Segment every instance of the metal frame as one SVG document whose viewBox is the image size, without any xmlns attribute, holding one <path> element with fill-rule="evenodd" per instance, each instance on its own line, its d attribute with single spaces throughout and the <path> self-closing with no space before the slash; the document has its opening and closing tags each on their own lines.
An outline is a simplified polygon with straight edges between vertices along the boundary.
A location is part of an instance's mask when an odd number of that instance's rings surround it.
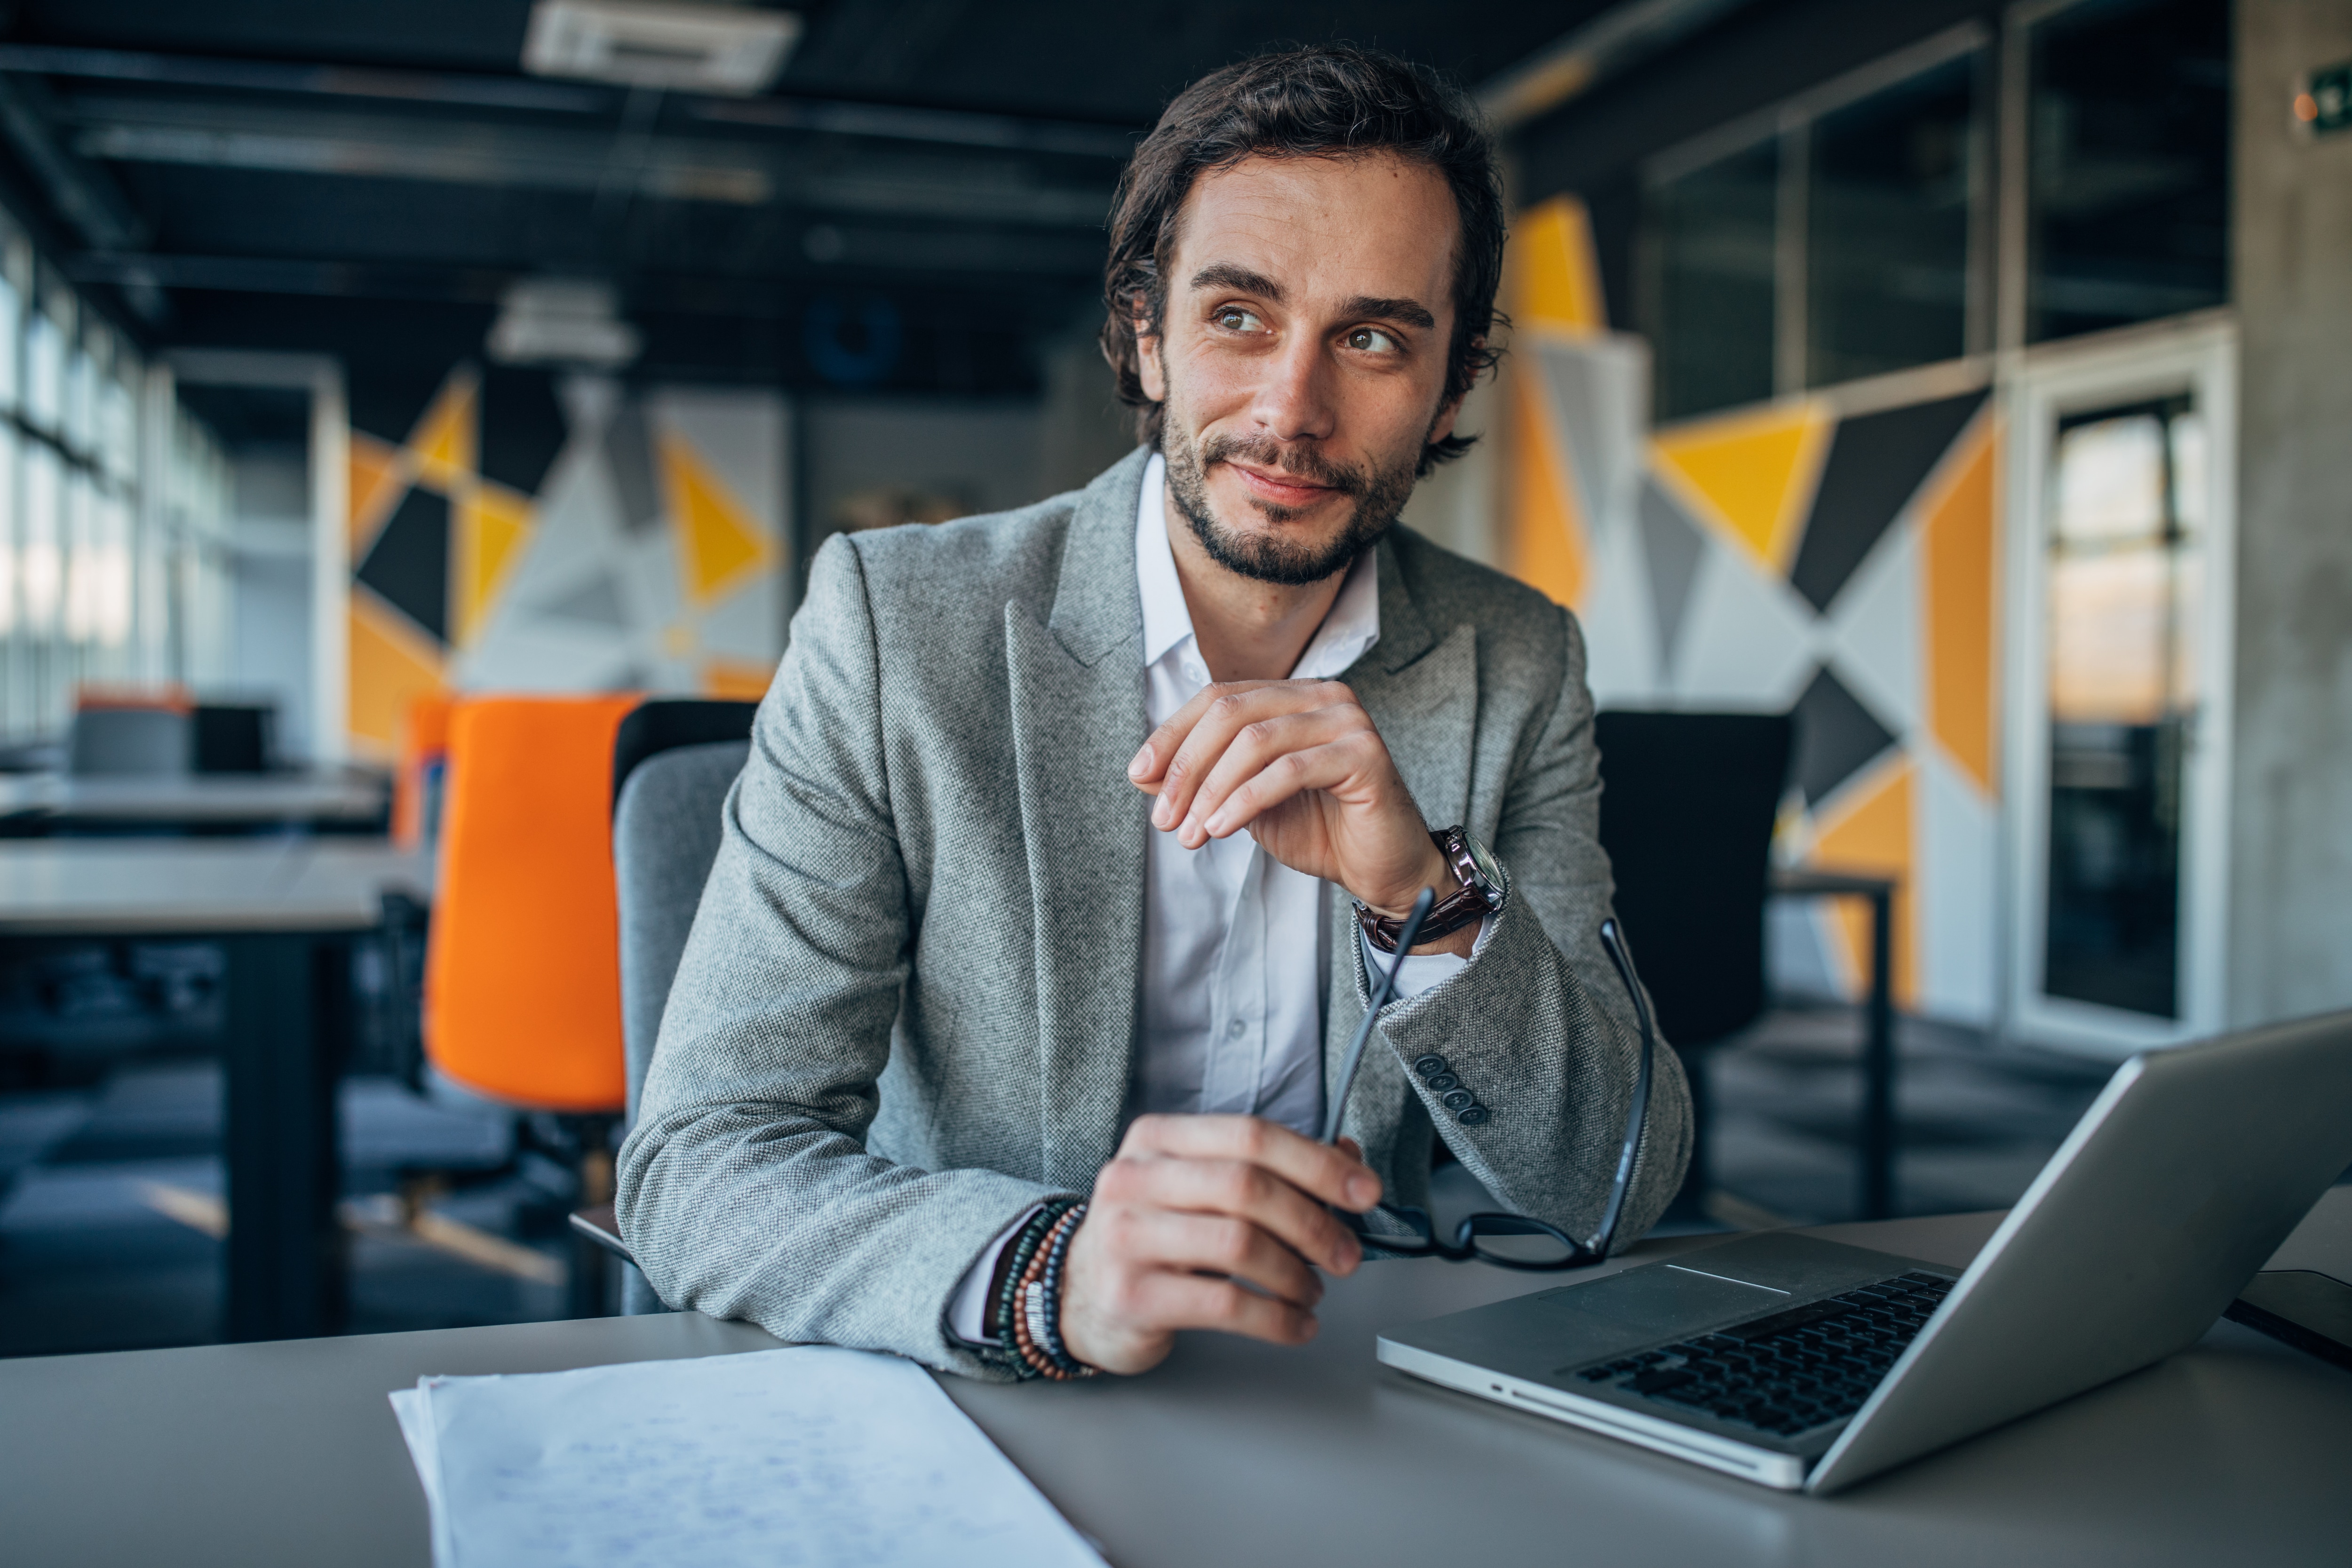
<svg viewBox="0 0 2352 1568">
<path fill-rule="evenodd" d="M 2005 885 L 1999 893 L 2008 931 L 2001 987 L 2003 1033 L 2015 1037 L 2112 1058 L 2219 1032 L 2227 1016 L 2227 922 L 2236 552 L 2237 332 L 2230 312 L 2217 310 L 2074 340 L 2024 353 L 2003 389 L 2010 438 L 2003 478 L 2005 580 L 2003 769 Z M 2043 994 L 2040 988 L 2046 921 L 2049 749 L 2046 664 L 2048 485 L 2054 422 L 2064 414 L 2178 392 L 2190 392 L 2206 420 L 2208 444 L 2197 706 L 2187 776 L 2180 865 L 2179 1016 L 2172 1021 Z"/>
<path fill-rule="evenodd" d="M 1653 155 L 1640 165 L 1640 178 L 1645 193 L 1767 142 L 1777 142 L 1779 157 L 1774 241 L 1773 395 L 1781 398 L 1807 392 L 1811 385 L 1808 261 L 1811 127 L 1822 117 L 1997 43 L 1996 34 L 1979 21 L 1955 26 L 1763 110 L 1744 115 Z M 2001 216 L 1988 209 L 1987 144 L 2006 145 L 2007 137 L 1991 127 L 2008 100 L 2005 92 L 1992 98 L 1993 112 L 1977 114 L 1971 132 L 1963 349 L 1971 357 L 2000 339 L 2000 328 L 1989 319 L 1997 297 L 2007 297 L 2006 279 L 1989 277 L 1988 258 L 2000 254 L 1987 232 L 2007 233 Z M 1640 314 L 1643 330 L 1654 339 L 1662 335 L 1656 310 L 1663 256 L 1654 227 L 1645 216 L 1636 236 L 1636 274 L 1641 281 Z M 2004 163 L 1999 186 L 2004 197 L 2012 182 Z M 1988 72 L 1980 70 L 1977 91 L 1983 99 Z"/>
</svg>

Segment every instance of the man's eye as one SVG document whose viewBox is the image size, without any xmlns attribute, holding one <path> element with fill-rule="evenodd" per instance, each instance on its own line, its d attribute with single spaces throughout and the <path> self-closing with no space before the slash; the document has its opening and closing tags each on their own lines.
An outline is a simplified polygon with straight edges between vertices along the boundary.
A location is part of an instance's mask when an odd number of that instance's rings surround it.
<svg viewBox="0 0 2352 1568">
<path fill-rule="evenodd" d="M 1237 331 L 1251 331 L 1260 330 L 1263 324 L 1255 312 L 1239 307 L 1225 307 L 1216 311 L 1213 318 L 1216 324 L 1226 330 Z"/>
<path fill-rule="evenodd" d="M 1378 329 L 1363 327 L 1351 331 L 1345 340 L 1349 347 L 1359 352 L 1383 353 L 1395 352 L 1400 346 L 1389 333 Z"/>
</svg>

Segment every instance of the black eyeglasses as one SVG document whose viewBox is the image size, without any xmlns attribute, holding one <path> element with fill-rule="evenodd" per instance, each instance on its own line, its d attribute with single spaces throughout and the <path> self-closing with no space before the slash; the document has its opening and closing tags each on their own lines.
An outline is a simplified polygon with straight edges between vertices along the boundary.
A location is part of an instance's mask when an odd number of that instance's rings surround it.
<svg viewBox="0 0 2352 1568">
<path fill-rule="evenodd" d="M 1407 1258 L 1434 1257 L 1455 1262 L 1475 1259 L 1499 1267 L 1528 1271 L 1559 1271 L 1592 1266 L 1608 1258 L 1626 1202 L 1642 1139 L 1652 1080 L 1655 1035 L 1651 1015 L 1614 918 L 1602 921 L 1598 936 L 1630 994 L 1642 1032 L 1642 1054 L 1611 1195 L 1593 1237 L 1580 1241 L 1546 1222 L 1525 1215 L 1491 1212 L 1472 1214 L 1459 1222 L 1451 1244 L 1437 1237 L 1432 1217 L 1421 1207 L 1381 1204 L 1372 1211 L 1405 1228 L 1402 1235 L 1367 1230 L 1364 1217 L 1339 1209 L 1334 1212 L 1370 1248 Z M 1394 998 L 1400 969 L 1436 898 L 1433 889 L 1423 889 L 1401 929 L 1395 958 L 1380 976 L 1368 1008 L 1349 1047 L 1323 1130 L 1323 1142 L 1335 1143 L 1355 1076 L 1378 1013 Z M 1503 1237 L 1516 1238 L 1498 1249 L 1493 1242 Z"/>
</svg>

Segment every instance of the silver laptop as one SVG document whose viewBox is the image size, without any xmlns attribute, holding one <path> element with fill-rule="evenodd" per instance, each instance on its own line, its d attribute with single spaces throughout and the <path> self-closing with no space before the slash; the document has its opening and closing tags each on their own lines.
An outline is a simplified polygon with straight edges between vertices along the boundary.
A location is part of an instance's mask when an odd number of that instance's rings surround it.
<svg viewBox="0 0 2352 1568">
<path fill-rule="evenodd" d="M 2352 1011 L 2136 1058 L 2125 1064 L 1967 1270 L 1786 1233 L 1754 1234 L 1616 1274 L 1439 1318 L 1380 1338 L 1381 1361 L 1421 1378 L 1778 1488 L 1827 1493 L 2136 1370 L 2194 1343 L 2352 1161 Z"/>
</svg>

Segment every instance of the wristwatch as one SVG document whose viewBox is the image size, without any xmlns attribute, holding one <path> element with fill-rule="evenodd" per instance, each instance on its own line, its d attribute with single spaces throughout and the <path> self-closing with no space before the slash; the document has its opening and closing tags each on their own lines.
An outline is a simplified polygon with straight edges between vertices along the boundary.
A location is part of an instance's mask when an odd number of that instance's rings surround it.
<svg viewBox="0 0 2352 1568">
<path fill-rule="evenodd" d="M 1431 834 L 1461 884 L 1456 891 L 1436 901 L 1419 931 L 1417 941 L 1424 943 L 1450 934 L 1503 909 L 1508 894 L 1507 879 L 1498 864 L 1461 826 Z M 1374 948 L 1384 952 L 1395 952 L 1403 922 L 1402 917 L 1382 917 L 1360 901 L 1354 905 L 1360 923 Z"/>
</svg>

